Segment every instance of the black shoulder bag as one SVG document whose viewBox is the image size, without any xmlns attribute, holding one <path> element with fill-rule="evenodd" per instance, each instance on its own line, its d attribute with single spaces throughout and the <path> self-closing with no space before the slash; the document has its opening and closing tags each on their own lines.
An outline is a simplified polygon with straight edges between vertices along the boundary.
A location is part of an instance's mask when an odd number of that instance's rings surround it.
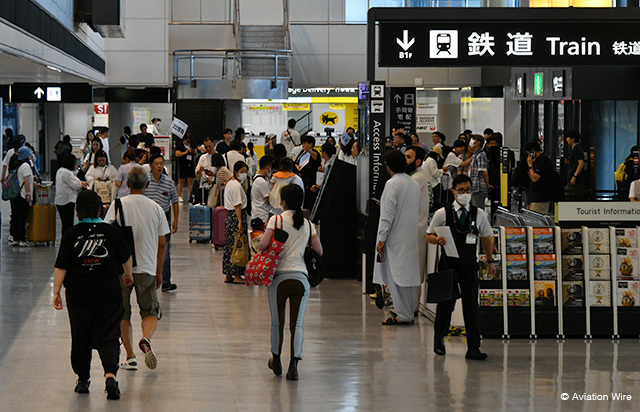
<svg viewBox="0 0 640 412">
<path fill-rule="evenodd" d="M 428 283 L 427 292 L 427 303 L 439 303 L 457 300 L 461 295 L 456 273 L 455 269 L 443 269 L 442 266 L 448 266 L 446 263 L 446 256 L 444 256 L 441 262 L 440 255 L 441 246 L 438 246 L 436 256 L 436 268 L 434 273 L 428 274 L 427 283 Z"/>
<path fill-rule="evenodd" d="M 315 287 L 323 281 L 324 277 L 324 272 L 322 266 L 320 255 L 316 252 L 315 252 L 311 246 L 312 232 L 311 224 L 309 220 L 305 218 L 308 223 L 310 232 L 309 237 L 308 243 L 304 255 L 304 259 L 308 274 L 308 280 L 311 287 Z"/>
<path fill-rule="evenodd" d="M 115 203 L 115 212 L 114 221 L 111 225 L 114 227 L 120 232 L 124 239 L 126 243 L 131 254 L 132 260 L 132 267 L 136 267 L 137 263 L 135 251 L 135 245 L 134 241 L 133 230 L 131 226 L 126 226 L 121 200 L 116 198 Z M 120 216 L 120 222 L 118 222 L 118 213 Z"/>
</svg>

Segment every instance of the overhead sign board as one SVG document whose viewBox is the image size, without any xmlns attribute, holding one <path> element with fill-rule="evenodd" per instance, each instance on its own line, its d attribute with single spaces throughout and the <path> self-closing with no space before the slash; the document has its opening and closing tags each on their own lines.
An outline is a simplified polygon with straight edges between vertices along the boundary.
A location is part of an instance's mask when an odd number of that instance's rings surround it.
<svg viewBox="0 0 640 412">
<path fill-rule="evenodd" d="M 599 222 L 608 225 L 612 225 L 619 222 L 637 222 L 640 218 L 640 203 L 634 202 L 610 202 L 558 202 L 558 222 Z"/>
<path fill-rule="evenodd" d="M 401 126 L 405 128 L 405 133 L 412 133 L 416 131 L 416 88 L 403 87 L 405 88 L 390 88 L 389 98 L 390 104 L 390 117 L 391 127 L 397 128 L 397 126 Z"/>
<path fill-rule="evenodd" d="M 93 86 L 82 83 L 15 83 L 10 86 L 11 103 L 45 103 L 49 102 L 72 103 L 93 103 Z"/>
<path fill-rule="evenodd" d="M 622 22 L 618 23 L 558 21 L 554 22 L 512 21 L 489 21 L 467 20 L 461 18 L 458 22 L 433 21 L 402 23 L 381 21 L 379 32 L 379 65 L 387 67 L 474 66 L 480 67 L 493 66 L 566 66 L 589 65 L 612 66 L 640 66 L 640 33 L 637 29 L 638 22 Z"/>
</svg>

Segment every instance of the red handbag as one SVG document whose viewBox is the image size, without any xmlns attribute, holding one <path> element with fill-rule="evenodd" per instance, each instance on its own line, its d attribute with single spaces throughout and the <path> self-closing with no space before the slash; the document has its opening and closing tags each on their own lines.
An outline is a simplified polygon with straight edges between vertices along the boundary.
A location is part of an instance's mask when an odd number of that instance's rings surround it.
<svg viewBox="0 0 640 412">
<path fill-rule="evenodd" d="M 272 283 L 280 258 L 280 254 L 288 237 L 288 233 L 282 229 L 283 221 L 282 216 L 276 216 L 275 227 L 271 241 L 267 249 L 259 252 L 254 255 L 245 267 L 245 279 L 247 286 L 254 285 L 261 285 L 268 286 Z M 278 217 L 280 220 L 280 228 L 278 228 Z"/>
</svg>

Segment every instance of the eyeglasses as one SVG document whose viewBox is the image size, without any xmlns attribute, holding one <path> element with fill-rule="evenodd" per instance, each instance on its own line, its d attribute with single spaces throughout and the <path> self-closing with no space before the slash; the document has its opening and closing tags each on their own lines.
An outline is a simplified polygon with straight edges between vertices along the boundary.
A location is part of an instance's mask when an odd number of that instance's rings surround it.
<svg viewBox="0 0 640 412">
<path fill-rule="evenodd" d="M 455 192 L 459 194 L 470 194 L 472 193 L 472 189 L 470 188 L 466 189 L 456 189 Z"/>
</svg>

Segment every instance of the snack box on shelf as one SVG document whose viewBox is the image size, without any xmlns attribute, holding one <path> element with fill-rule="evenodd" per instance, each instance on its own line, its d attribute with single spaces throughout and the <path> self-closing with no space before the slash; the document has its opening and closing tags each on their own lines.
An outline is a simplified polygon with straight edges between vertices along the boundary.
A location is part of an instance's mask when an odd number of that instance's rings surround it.
<svg viewBox="0 0 640 412">
<path fill-rule="evenodd" d="M 617 248 L 616 259 L 616 267 L 615 269 L 617 274 L 618 280 L 635 280 L 639 279 L 638 248 Z"/>
<path fill-rule="evenodd" d="M 616 247 L 634 248 L 638 246 L 637 234 L 637 230 L 635 228 L 631 229 L 626 229 L 622 228 L 620 229 L 615 229 L 616 239 Z"/>
</svg>

